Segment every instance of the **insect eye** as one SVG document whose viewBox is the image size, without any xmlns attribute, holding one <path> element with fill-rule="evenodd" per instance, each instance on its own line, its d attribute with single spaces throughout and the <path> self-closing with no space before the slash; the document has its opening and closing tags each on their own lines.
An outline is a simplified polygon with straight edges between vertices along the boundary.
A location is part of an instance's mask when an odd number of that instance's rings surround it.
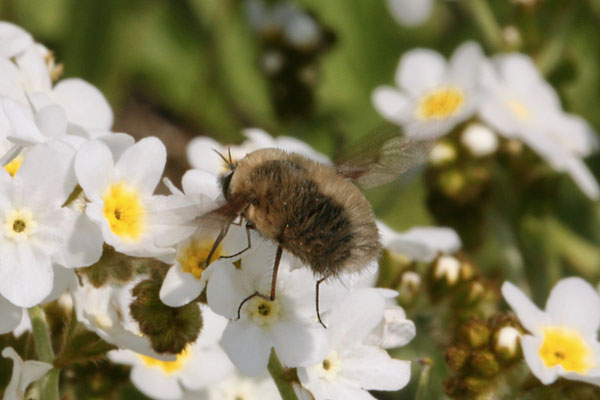
<svg viewBox="0 0 600 400">
<path fill-rule="evenodd" d="M 233 174 L 233 172 L 229 173 L 230 174 L 220 176 L 219 178 L 219 182 L 222 188 L 222 192 L 225 198 L 229 199 L 230 195 L 229 194 L 229 187 Z"/>
</svg>

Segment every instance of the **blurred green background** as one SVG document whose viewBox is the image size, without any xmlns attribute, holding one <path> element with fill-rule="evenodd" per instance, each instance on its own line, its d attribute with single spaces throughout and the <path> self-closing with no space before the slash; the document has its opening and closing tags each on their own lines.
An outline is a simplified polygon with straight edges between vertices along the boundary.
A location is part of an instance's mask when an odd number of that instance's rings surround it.
<svg viewBox="0 0 600 400">
<path fill-rule="evenodd" d="M 370 96 L 376 86 L 393 83 L 394 72 L 402 52 L 417 47 L 431 47 L 447 56 L 466 39 L 479 42 L 489 56 L 505 49 L 525 52 L 532 56 L 559 94 L 565 110 L 582 116 L 600 131 L 600 0 L 483 1 L 479 0 L 436 1 L 432 16 L 424 25 L 409 30 L 394 22 L 382 0 L 300 0 L 294 3 L 311 12 L 335 39 L 310 62 L 314 76 L 309 90 L 315 106 L 296 115 L 280 115 L 271 96 L 269 78 L 259 66 L 265 44 L 249 24 L 241 0 L 0 0 L 0 19 L 14 22 L 32 33 L 36 39 L 54 51 L 58 62 L 64 63 L 64 77 L 80 77 L 93 83 L 106 95 L 115 113 L 115 129 L 139 137 L 156 135 L 167 145 L 169 157 L 167 175 L 177 183 L 188 167 L 184 147 L 196 135 L 208 135 L 226 144 L 242 141 L 241 128 L 259 126 L 274 135 L 290 135 L 303 140 L 332 157 L 341 146 L 384 124 L 371 105 Z M 492 235 L 471 254 L 485 274 L 500 281 L 508 277 L 528 281 L 536 301 L 542 303 L 553 283 L 562 276 L 577 274 L 596 284 L 600 276 L 600 230 L 598 205 L 585 198 L 567 176 L 560 178 L 553 193 L 539 193 L 531 202 L 549 203 L 548 211 L 519 213 L 518 223 L 491 223 Z M 399 230 L 435 223 L 426 206 L 427 191 L 423 176 L 406 183 L 390 185 L 368 192 L 378 216 Z M 439 398 L 446 373 L 442 353 L 426 335 L 418 335 L 415 344 L 399 352 L 399 358 L 433 357 L 435 362 L 430 398 Z M 505 33 L 508 26 L 520 31 L 520 40 L 509 45 L 496 42 L 493 33 Z M 413 398 L 420 368 L 415 362 L 411 387 L 401 392 L 401 398 Z M 600 158 L 596 155 L 587 160 L 596 176 L 600 176 Z M 511 260 L 527 272 L 519 273 L 506 272 Z M 496 187 L 496 191 L 510 197 L 510 182 Z M 427 323 L 419 323 L 420 314 L 410 315 L 426 333 Z M 486 17 L 486 11 L 493 12 L 494 21 Z"/>
</svg>

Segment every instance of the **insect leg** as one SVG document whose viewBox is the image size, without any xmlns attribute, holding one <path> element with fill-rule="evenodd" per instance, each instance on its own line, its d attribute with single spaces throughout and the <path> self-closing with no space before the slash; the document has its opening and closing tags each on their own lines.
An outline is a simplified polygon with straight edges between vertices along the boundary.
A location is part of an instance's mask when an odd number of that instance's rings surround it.
<svg viewBox="0 0 600 400">
<path fill-rule="evenodd" d="M 205 262 L 205 266 L 208 267 L 209 266 L 213 256 L 218 246 L 223 240 L 227 234 L 227 233 L 232 222 L 232 220 L 229 220 L 223 227 L 215 240 L 211 249 L 207 257 Z"/>
<path fill-rule="evenodd" d="M 318 280 L 316 284 L 315 301 L 316 307 L 316 311 L 319 323 L 326 329 L 327 329 L 327 327 L 323 322 L 321 318 L 319 306 L 319 292 L 320 284 L 331 276 L 331 274 L 328 274 L 328 275 Z"/>
<path fill-rule="evenodd" d="M 274 266 L 273 271 L 271 289 L 270 299 L 272 302 L 275 298 L 276 286 L 277 274 L 282 254 L 282 247 L 278 246 L 276 254 Z"/>
<path fill-rule="evenodd" d="M 255 297 L 260 297 L 266 300 L 269 300 L 270 302 L 270 298 L 266 296 L 259 293 L 260 292 L 255 292 L 247 297 L 242 301 L 238 307 L 237 314 L 237 320 L 239 320 L 241 316 L 241 310 L 244 304 L 248 301 Z"/>
<path fill-rule="evenodd" d="M 249 230 L 254 229 L 254 225 L 249 222 L 248 222 L 246 226 L 247 242 L 247 247 L 240 251 L 232 255 L 225 256 L 221 256 L 220 259 L 223 258 L 227 259 L 228 258 L 232 258 L 241 255 L 252 247 L 251 242 L 251 234 Z"/>
</svg>

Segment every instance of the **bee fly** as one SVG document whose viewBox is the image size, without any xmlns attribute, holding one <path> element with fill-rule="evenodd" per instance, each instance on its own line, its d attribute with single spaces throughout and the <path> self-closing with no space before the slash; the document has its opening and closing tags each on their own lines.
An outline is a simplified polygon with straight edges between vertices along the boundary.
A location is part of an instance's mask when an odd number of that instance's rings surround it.
<svg viewBox="0 0 600 400">
<path fill-rule="evenodd" d="M 239 217 L 247 222 L 248 247 L 237 254 L 241 254 L 251 247 L 249 230 L 253 228 L 277 245 L 272 277 L 270 296 L 256 293 L 245 299 L 238 308 L 238 315 L 244 303 L 253 297 L 259 296 L 272 301 L 275 297 L 277 274 L 283 250 L 287 251 L 302 261 L 319 278 L 316 284 L 316 309 L 319 322 L 324 326 L 319 311 L 319 285 L 327 279 L 338 276 L 342 273 L 359 271 L 379 258 L 381 248 L 378 231 L 371 206 L 358 187 L 373 187 L 390 181 L 422 159 L 433 142 L 415 141 L 396 136 L 389 138 L 378 138 L 380 143 L 372 143 L 369 151 L 360 151 L 345 161 L 332 166 L 309 159 L 301 155 L 273 148 L 260 149 L 252 152 L 236 163 L 221 156 L 231 170 L 219 178 L 226 204 L 211 213 L 220 217 L 224 224 L 206 260 L 208 266 L 217 247 L 226 235 L 230 225 Z"/>
</svg>

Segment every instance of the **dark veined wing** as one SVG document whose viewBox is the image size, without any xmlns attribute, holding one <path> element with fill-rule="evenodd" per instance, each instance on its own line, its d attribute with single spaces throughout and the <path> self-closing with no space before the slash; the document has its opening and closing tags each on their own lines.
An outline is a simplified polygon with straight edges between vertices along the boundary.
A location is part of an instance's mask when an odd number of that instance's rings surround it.
<svg viewBox="0 0 600 400">
<path fill-rule="evenodd" d="M 352 180 L 358 185 L 366 189 L 385 184 L 397 179 L 400 175 L 423 161 L 435 144 L 436 138 L 420 140 L 412 137 L 402 136 L 403 132 L 402 128 L 394 125 L 387 125 L 371 132 L 352 145 L 347 151 L 342 152 L 336 163 L 336 169 L 340 175 Z"/>
</svg>

